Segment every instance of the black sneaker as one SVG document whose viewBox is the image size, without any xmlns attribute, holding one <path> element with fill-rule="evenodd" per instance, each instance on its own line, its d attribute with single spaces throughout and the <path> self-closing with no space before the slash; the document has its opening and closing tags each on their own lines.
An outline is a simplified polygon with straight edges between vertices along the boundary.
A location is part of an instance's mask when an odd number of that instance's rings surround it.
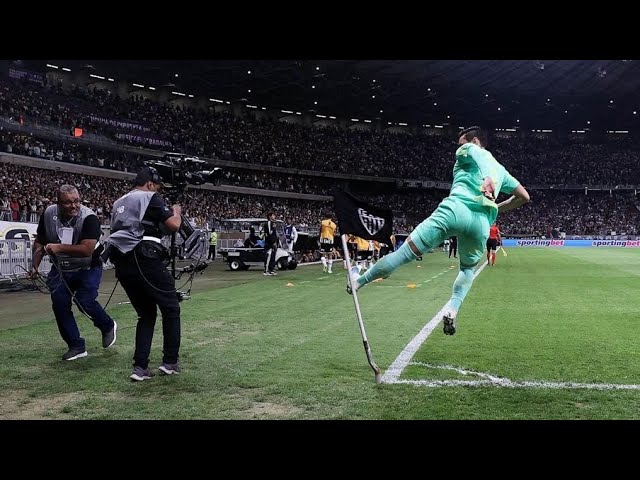
<svg viewBox="0 0 640 480">
<path fill-rule="evenodd" d="M 83 348 L 70 348 L 62 357 L 62 359 L 66 361 L 70 361 L 85 357 L 88 355 L 88 354 L 85 347 L 81 347 Z"/>
<path fill-rule="evenodd" d="M 179 363 L 172 364 L 164 363 L 159 366 L 159 369 L 162 373 L 167 375 L 178 374 L 180 373 L 180 368 L 178 364 Z"/>
<path fill-rule="evenodd" d="M 130 376 L 130 379 L 134 381 L 142 381 L 150 379 L 152 378 L 151 372 L 148 368 L 146 369 L 141 368 L 143 367 L 138 366 L 134 366 L 134 367 Z"/>
<path fill-rule="evenodd" d="M 116 340 L 117 328 L 117 324 L 114 319 L 113 323 L 114 323 L 113 327 L 109 332 L 105 333 L 102 334 L 102 344 L 103 348 L 108 348 L 115 344 Z"/>
<path fill-rule="evenodd" d="M 443 315 L 443 330 L 444 334 L 449 335 L 454 335 L 456 332 L 456 324 L 455 319 L 458 313 L 451 310 L 447 310 Z"/>
</svg>

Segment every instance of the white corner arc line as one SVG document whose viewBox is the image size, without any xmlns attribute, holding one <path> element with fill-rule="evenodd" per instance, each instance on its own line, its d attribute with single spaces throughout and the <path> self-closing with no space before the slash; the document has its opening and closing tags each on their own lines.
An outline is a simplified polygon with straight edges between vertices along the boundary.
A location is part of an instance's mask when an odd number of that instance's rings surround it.
<svg viewBox="0 0 640 480">
<path fill-rule="evenodd" d="M 400 383 L 399 378 L 402 373 L 413 357 L 418 349 L 441 321 L 443 312 L 446 306 L 446 303 L 409 343 L 393 362 L 383 375 L 381 381 L 383 383 Z M 480 274 L 487 264 L 486 260 L 474 273 L 474 279 Z"/>
</svg>

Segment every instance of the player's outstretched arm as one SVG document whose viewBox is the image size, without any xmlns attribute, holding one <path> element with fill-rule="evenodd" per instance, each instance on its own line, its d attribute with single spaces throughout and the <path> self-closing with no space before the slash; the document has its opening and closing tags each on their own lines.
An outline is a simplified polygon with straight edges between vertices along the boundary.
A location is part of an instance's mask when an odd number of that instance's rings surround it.
<svg viewBox="0 0 640 480">
<path fill-rule="evenodd" d="M 527 191 L 522 185 L 518 185 L 513 191 L 511 197 L 504 201 L 498 204 L 498 209 L 499 213 L 501 213 L 512 210 L 521 206 L 525 204 L 530 201 L 530 197 Z"/>
</svg>

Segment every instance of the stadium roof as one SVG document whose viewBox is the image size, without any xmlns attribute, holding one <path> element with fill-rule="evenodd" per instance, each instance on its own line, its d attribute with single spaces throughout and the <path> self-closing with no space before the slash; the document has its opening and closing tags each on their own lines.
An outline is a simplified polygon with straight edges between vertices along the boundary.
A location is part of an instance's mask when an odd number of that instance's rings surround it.
<svg viewBox="0 0 640 480">
<path fill-rule="evenodd" d="M 377 120 L 415 124 L 450 124 L 460 126 L 478 124 L 496 127 L 514 127 L 580 129 L 584 128 L 633 129 L 640 125 L 640 61 L 627 60 L 262 60 L 122 60 L 49 60 L 45 61 L 74 69 L 90 64 L 98 74 L 148 86 L 160 86 L 171 82 L 181 92 L 264 107 L 291 110 L 349 119 Z"/>
</svg>

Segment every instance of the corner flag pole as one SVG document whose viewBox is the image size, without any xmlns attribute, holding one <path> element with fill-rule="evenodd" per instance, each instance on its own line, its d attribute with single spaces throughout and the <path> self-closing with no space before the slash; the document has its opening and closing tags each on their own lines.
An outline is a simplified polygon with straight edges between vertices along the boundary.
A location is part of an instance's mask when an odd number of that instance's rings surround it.
<svg viewBox="0 0 640 480">
<path fill-rule="evenodd" d="M 375 382 L 379 384 L 382 378 L 380 369 L 376 364 L 373 359 L 369 343 L 367 337 L 360 309 L 357 293 L 351 282 L 350 267 L 347 271 L 347 276 L 349 284 L 350 285 L 357 318 L 364 347 L 368 362 L 375 374 Z M 346 236 L 345 234 L 341 235 L 345 261 L 347 259 L 347 265 L 350 265 L 350 261 Z"/>
</svg>

